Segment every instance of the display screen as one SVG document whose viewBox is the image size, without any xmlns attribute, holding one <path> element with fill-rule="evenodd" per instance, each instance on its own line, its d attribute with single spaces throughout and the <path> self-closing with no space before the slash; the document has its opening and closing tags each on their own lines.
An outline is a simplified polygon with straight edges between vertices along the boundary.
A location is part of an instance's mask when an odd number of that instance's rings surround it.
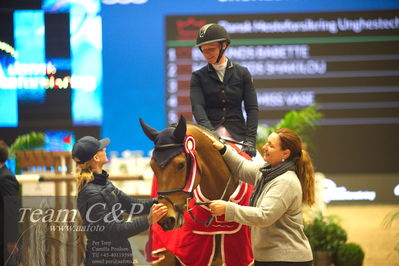
<svg viewBox="0 0 399 266">
<path fill-rule="evenodd" d="M 15 128 L 19 127 L 40 129 L 52 127 L 65 128 L 76 126 L 97 126 L 101 124 L 102 120 L 101 92 L 102 86 L 102 51 L 100 5 L 100 1 L 95 0 L 75 2 L 77 1 L 35 0 L 37 1 L 10 2 L 7 8 L 0 10 L 0 127 Z"/>
<path fill-rule="evenodd" d="M 320 126 L 399 124 L 399 18 L 397 10 L 386 11 L 322 13 L 277 14 L 226 15 L 198 16 L 167 16 L 166 21 L 166 59 L 167 117 L 170 122 L 176 121 L 180 114 L 192 119 L 189 94 L 191 73 L 207 64 L 199 49 L 193 46 L 199 28 L 208 23 L 217 23 L 225 27 L 233 41 L 225 53 L 235 63 L 247 67 L 252 75 L 257 94 L 259 109 L 259 124 L 274 125 L 290 110 L 301 109 L 316 103 L 324 116 L 320 122 Z"/>
</svg>

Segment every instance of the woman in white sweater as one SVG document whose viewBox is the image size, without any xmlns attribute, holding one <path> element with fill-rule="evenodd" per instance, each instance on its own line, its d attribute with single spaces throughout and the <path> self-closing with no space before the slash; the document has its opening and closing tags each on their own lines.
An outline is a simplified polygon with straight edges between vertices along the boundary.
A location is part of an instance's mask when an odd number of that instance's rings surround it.
<svg viewBox="0 0 399 266">
<path fill-rule="evenodd" d="M 220 151 L 234 176 L 245 182 L 255 185 L 250 201 L 249 206 L 240 206 L 234 203 L 220 200 L 213 201 L 210 205 L 212 215 L 216 216 L 225 215 L 226 221 L 233 221 L 251 226 L 251 239 L 255 260 L 255 266 L 261 265 L 274 266 L 311 266 L 313 258 L 309 242 L 303 231 L 302 208 L 303 203 L 310 205 L 314 204 L 314 168 L 309 154 L 303 149 L 300 137 L 292 130 L 281 128 L 272 133 L 268 138 L 268 142 L 263 146 L 265 163 L 256 163 L 246 160 L 231 149 L 215 139 L 211 138 L 214 147 Z"/>
</svg>

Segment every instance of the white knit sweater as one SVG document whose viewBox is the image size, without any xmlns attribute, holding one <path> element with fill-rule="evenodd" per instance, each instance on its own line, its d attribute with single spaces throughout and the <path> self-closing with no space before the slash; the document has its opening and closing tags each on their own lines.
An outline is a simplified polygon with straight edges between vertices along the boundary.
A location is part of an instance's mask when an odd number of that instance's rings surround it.
<svg viewBox="0 0 399 266">
<path fill-rule="evenodd" d="M 309 242 L 303 231 L 302 212 L 302 191 L 299 179 L 294 171 L 289 171 L 277 177 L 266 184 L 257 202 L 255 207 L 244 206 L 240 206 L 232 202 L 228 202 L 225 216 L 227 221 L 234 221 L 251 226 L 251 241 L 254 254 L 255 260 L 267 262 L 278 261 L 300 262 L 311 261 L 313 258 Z M 231 170 L 233 175 L 244 181 L 253 185 L 262 177 L 262 173 L 258 170 L 266 164 L 264 163 L 253 163 L 240 156 L 232 149 L 228 147 L 223 157 Z"/>
</svg>

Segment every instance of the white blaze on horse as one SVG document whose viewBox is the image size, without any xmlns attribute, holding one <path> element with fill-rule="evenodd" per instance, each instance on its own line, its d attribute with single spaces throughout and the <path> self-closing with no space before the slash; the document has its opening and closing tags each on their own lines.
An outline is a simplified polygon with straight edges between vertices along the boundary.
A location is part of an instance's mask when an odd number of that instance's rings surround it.
<svg viewBox="0 0 399 266">
<path fill-rule="evenodd" d="M 209 130 L 191 123 L 187 124 L 182 115 L 176 127 L 169 127 L 161 131 L 157 131 L 140 120 L 143 131 L 154 143 L 154 151 L 150 163 L 156 177 L 156 182 L 158 199 L 168 207 L 168 214 L 156 224 L 153 225 L 151 230 L 150 249 L 156 265 L 174 265 L 179 262 L 185 265 L 250 265 L 253 261 L 249 231 L 249 227 L 237 223 L 224 221 L 224 216 L 211 216 L 208 205 L 211 200 L 221 199 L 233 201 L 243 205 L 247 205 L 252 191 L 252 187 L 232 176 L 220 153 L 215 149 L 206 134 L 213 134 Z"/>
</svg>

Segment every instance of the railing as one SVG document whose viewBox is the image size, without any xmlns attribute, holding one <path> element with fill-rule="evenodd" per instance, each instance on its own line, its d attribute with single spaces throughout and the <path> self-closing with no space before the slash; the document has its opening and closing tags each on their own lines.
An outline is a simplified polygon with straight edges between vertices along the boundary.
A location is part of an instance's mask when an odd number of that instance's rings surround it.
<svg viewBox="0 0 399 266">
<path fill-rule="evenodd" d="M 16 152 L 16 160 L 19 166 L 23 172 L 53 172 L 56 174 L 60 174 L 73 173 L 75 168 L 75 164 L 72 159 L 71 152 L 65 151 L 53 151 L 51 152 L 37 149 L 35 150 L 22 150 Z"/>
</svg>

